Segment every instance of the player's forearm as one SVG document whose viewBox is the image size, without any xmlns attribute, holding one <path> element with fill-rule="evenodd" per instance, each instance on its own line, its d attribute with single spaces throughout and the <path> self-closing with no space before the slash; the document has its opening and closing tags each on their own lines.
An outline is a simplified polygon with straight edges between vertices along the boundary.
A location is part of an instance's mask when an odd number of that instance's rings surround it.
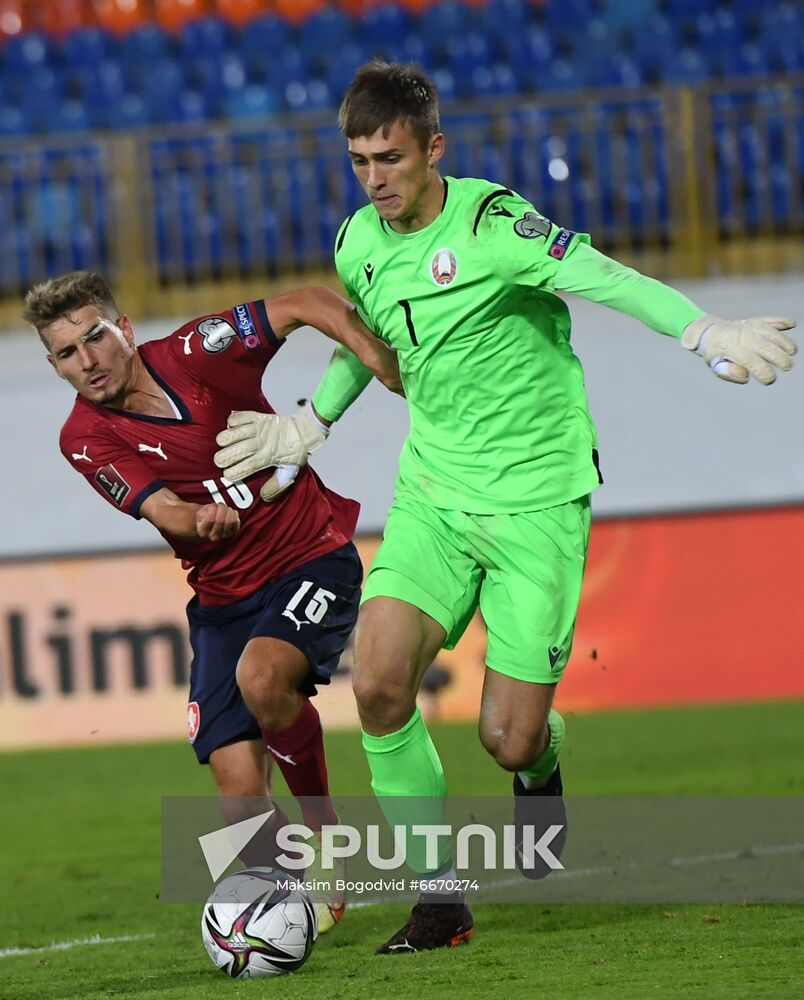
<svg viewBox="0 0 804 1000">
<path fill-rule="evenodd" d="M 312 404 L 317 414 L 327 422 L 336 422 L 348 408 L 360 395 L 372 379 L 372 374 L 353 353 L 343 346 L 339 346 L 335 351 L 328 367 L 312 398 Z"/>
<path fill-rule="evenodd" d="M 657 332 L 680 338 L 686 326 L 706 312 L 681 293 L 657 280 L 646 276 L 598 252 L 591 247 L 581 244 L 563 261 L 555 279 L 555 287 L 609 307 L 637 319 Z"/>
<path fill-rule="evenodd" d="M 237 512 L 223 504 L 211 504 L 203 505 L 183 500 L 165 486 L 144 500 L 139 512 L 162 533 L 181 541 L 219 541 L 233 536 L 239 529 L 239 519 Z"/>
<path fill-rule="evenodd" d="M 353 304 L 330 289 L 323 286 L 313 286 L 308 288 L 297 289 L 266 300 L 266 306 L 270 322 L 278 338 L 282 339 L 300 326 L 309 325 L 319 330 L 326 336 L 347 347 L 364 360 L 367 349 L 377 339 L 361 321 Z"/>
</svg>

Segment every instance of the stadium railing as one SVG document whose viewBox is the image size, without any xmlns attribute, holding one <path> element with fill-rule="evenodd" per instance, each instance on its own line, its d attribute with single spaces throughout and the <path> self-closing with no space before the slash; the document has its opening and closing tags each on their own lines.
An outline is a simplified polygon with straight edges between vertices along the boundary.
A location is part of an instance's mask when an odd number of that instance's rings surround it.
<svg viewBox="0 0 804 1000">
<path fill-rule="evenodd" d="M 281 285 L 331 277 L 331 251 L 340 220 L 364 203 L 344 152 L 344 142 L 328 113 L 248 122 L 136 129 L 126 133 L 75 133 L 0 140 L 0 325 L 18 327 L 19 294 L 33 282 L 76 268 L 92 267 L 110 274 L 129 312 L 140 317 L 203 311 Z M 661 278 L 791 270 L 802 265 L 804 130 L 801 97 L 804 77 L 765 78 L 636 91 L 621 89 L 446 105 L 443 117 L 447 137 L 446 174 L 487 177 L 514 188 L 563 226 L 591 232 L 596 246 Z"/>
</svg>

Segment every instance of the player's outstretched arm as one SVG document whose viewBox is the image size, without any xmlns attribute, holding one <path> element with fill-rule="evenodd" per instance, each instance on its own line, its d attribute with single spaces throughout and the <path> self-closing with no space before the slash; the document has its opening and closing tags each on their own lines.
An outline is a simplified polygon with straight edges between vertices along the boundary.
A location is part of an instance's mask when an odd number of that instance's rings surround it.
<svg viewBox="0 0 804 1000">
<path fill-rule="evenodd" d="M 365 325 L 351 302 L 324 286 L 314 286 L 284 293 L 264 300 L 269 320 L 278 340 L 304 324 L 312 326 L 350 350 L 369 371 L 390 391 L 403 394 L 396 353 Z"/>
<path fill-rule="evenodd" d="M 743 320 L 728 320 L 708 315 L 684 295 L 667 285 L 639 273 L 583 244 L 574 248 L 557 270 L 553 285 L 559 290 L 571 292 L 636 318 L 658 332 L 676 337 L 686 349 L 700 353 L 718 377 L 730 382 L 747 383 L 751 374 L 765 386 L 776 380 L 776 370 L 789 371 L 797 346 L 784 332 L 795 327 L 795 321 L 787 317 L 761 317 Z"/>
<path fill-rule="evenodd" d="M 144 501 L 139 512 L 159 530 L 173 537 L 185 540 L 207 540 L 213 542 L 219 542 L 235 536 L 240 528 L 239 514 L 236 510 L 224 504 L 213 503 L 201 505 L 184 501 L 165 486 L 155 492 Z"/>
</svg>

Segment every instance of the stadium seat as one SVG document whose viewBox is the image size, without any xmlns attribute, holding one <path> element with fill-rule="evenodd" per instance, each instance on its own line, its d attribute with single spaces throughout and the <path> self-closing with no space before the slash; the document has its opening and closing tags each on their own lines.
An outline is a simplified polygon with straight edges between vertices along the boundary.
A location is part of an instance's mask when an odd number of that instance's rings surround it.
<svg viewBox="0 0 804 1000">
<path fill-rule="evenodd" d="M 177 121 L 187 123 L 192 122 L 199 123 L 203 122 L 211 117 L 211 111 L 202 93 L 198 90 L 186 87 L 179 94 L 177 105 Z"/>
<path fill-rule="evenodd" d="M 352 42 L 354 35 L 354 24 L 351 18 L 336 7 L 327 7 L 311 15 L 299 26 L 299 45 L 308 62 L 324 51 L 336 50 Z"/>
<path fill-rule="evenodd" d="M 368 9 L 357 22 L 357 32 L 361 43 L 370 56 L 377 48 L 383 48 L 404 37 L 412 31 L 412 24 L 409 12 L 399 5 L 391 3 L 387 3 Z"/>
<path fill-rule="evenodd" d="M 120 99 L 108 105 L 103 114 L 105 127 L 116 130 L 124 130 L 141 127 L 149 123 L 149 116 L 148 109 L 142 98 L 135 94 L 127 93 Z"/>
<path fill-rule="evenodd" d="M 241 30 L 235 38 L 235 43 L 240 53 L 247 62 L 254 56 L 264 59 L 270 59 L 287 45 L 290 39 L 290 30 L 285 21 L 273 14 L 267 14 L 257 18 L 248 25 L 248 30 Z"/>
<path fill-rule="evenodd" d="M 170 49 L 170 43 L 167 35 L 154 24 L 145 24 L 128 33 L 120 42 L 119 55 L 122 63 L 127 67 L 147 66 L 156 60 L 168 56 Z"/>
<path fill-rule="evenodd" d="M 220 58 L 229 44 L 231 36 L 231 30 L 223 18 L 215 16 L 207 16 L 193 19 L 182 25 L 179 34 L 180 51 L 184 54 L 194 56 L 200 55 L 213 59 Z"/>
<path fill-rule="evenodd" d="M 110 55 L 112 48 L 110 36 L 105 30 L 94 26 L 89 26 L 70 32 L 65 36 L 61 46 L 61 52 L 67 67 L 80 67 L 96 63 L 106 58 Z"/>
<path fill-rule="evenodd" d="M 245 119 L 259 117 L 267 117 L 277 113 L 281 108 L 281 101 L 277 92 L 264 84 L 249 84 L 228 96 L 225 103 L 224 110 L 227 117 L 231 119 Z"/>
<path fill-rule="evenodd" d="M 31 123 L 28 117 L 16 102 L 13 104 L 5 104 L 0 107 L 0 137 L 14 137 L 23 136 L 29 133 L 32 129 Z"/>
</svg>

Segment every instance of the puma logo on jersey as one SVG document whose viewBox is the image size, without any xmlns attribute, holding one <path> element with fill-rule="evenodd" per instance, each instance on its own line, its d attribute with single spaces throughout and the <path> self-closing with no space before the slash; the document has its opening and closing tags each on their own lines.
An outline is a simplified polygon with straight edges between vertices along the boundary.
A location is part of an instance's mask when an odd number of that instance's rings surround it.
<svg viewBox="0 0 804 1000">
<path fill-rule="evenodd" d="M 72 453 L 72 459 L 75 461 L 85 461 L 91 463 L 92 461 L 87 452 L 88 447 L 85 443 L 82 453 Z"/>
<path fill-rule="evenodd" d="M 368 283 L 370 284 L 373 276 L 374 270 L 373 264 L 369 263 L 363 264 L 363 269 Z"/>
<path fill-rule="evenodd" d="M 266 743 L 266 747 L 276 758 L 281 760 L 293 766 L 297 766 L 297 762 L 292 759 L 292 755 L 284 755 L 271 746 Z"/>
<path fill-rule="evenodd" d="M 161 442 L 156 446 L 152 446 L 142 443 L 137 444 L 139 452 L 150 452 L 159 455 L 163 460 L 167 461 L 167 457 L 163 450 L 162 449 Z"/>
<path fill-rule="evenodd" d="M 293 622 L 296 627 L 297 631 L 300 631 L 302 626 L 312 624 L 308 621 L 302 621 L 298 620 L 293 612 L 286 608 L 282 611 L 282 615 L 289 618 Z"/>
<path fill-rule="evenodd" d="M 177 338 L 183 341 L 185 355 L 189 355 L 193 352 L 189 343 L 189 342 L 195 331 L 194 330 L 189 332 L 186 336 L 180 336 Z"/>
</svg>

